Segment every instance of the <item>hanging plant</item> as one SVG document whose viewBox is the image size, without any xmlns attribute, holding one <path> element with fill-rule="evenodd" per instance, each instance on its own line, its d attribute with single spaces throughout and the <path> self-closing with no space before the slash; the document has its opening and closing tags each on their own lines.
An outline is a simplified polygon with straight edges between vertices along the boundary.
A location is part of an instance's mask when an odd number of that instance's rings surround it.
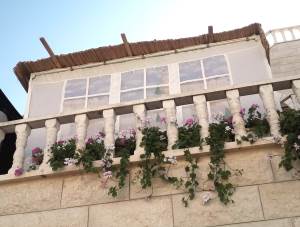
<svg viewBox="0 0 300 227">
<path fill-rule="evenodd" d="M 298 110 L 299 111 L 292 109 L 286 109 L 286 110 L 280 113 L 280 123 L 281 133 L 286 136 L 286 140 L 284 143 L 284 154 L 279 165 L 280 167 L 284 167 L 287 171 L 289 171 L 294 168 L 293 164 L 295 161 L 300 159 L 300 111 Z"/>
<path fill-rule="evenodd" d="M 135 135 L 136 137 L 136 133 L 135 129 L 129 129 L 127 130 L 123 130 L 121 131 L 116 139 L 115 144 L 115 157 L 122 157 L 122 153 L 124 152 L 128 153 L 128 151 L 130 155 L 133 155 L 136 148 L 136 140 Z"/>
<path fill-rule="evenodd" d="M 50 165 L 54 171 L 55 171 L 67 165 L 73 165 L 77 163 L 77 159 L 74 158 L 76 147 L 76 140 L 73 138 L 65 141 L 63 140 L 59 141 L 52 145 L 50 149 L 51 154 L 51 158 L 49 160 Z"/>
<path fill-rule="evenodd" d="M 188 118 L 184 123 L 184 125 L 180 127 L 178 127 L 178 139 L 172 148 L 174 149 L 179 148 L 179 149 L 183 148 L 196 147 L 200 147 L 201 149 L 203 140 L 201 137 L 200 132 L 201 127 L 198 123 L 194 118 Z"/>
<path fill-rule="evenodd" d="M 222 203 L 227 204 L 234 201 L 231 198 L 235 190 L 235 186 L 229 182 L 230 178 L 233 174 L 226 164 L 225 159 L 224 161 L 225 156 L 224 147 L 226 141 L 232 138 L 233 133 L 231 128 L 227 121 L 222 121 L 218 123 L 214 123 L 210 124 L 209 129 L 210 136 L 206 138 L 206 142 L 210 147 L 210 162 L 209 164 L 210 170 L 208 174 L 208 179 L 213 181 L 216 190 L 219 198 Z M 235 170 L 235 174 L 242 174 L 242 170 Z"/>
<path fill-rule="evenodd" d="M 242 137 L 242 140 L 251 142 L 252 143 L 256 142 L 258 138 L 261 138 L 270 134 L 270 128 L 267 120 L 265 115 L 260 113 L 259 110 L 259 105 L 255 104 L 252 104 L 248 111 L 247 116 L 245 113 L 245 109 L 243 108 L 240 112 L 241 116 L 243 117 L 245 122 L 245 126 L 248 132 L 247 135 Z"/>
<path fill-rule="evenodd" d="M 91 137 L 87 139 L 85 145 L 85 149 L 76 153 L 74 158 L 78 160 L 77 161 L 76 165 L 78 165 L 82 164 L 86 172 L 97 172 L 97 168 L 93 166 L 93 162 L 97 160 L 101 160 L 104 156 L 106 152 L 106 150 L 104 144 L 104 140 L 105 134 L 100 132 L 96 137 Z"/>
</svg>

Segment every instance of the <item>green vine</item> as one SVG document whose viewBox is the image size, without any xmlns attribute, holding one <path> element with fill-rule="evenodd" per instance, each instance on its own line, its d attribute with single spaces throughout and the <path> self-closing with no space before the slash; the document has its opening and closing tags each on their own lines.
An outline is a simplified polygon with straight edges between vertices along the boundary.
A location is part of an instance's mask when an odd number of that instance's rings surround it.
<svg viewBox="0 0 300 227">
<path fill-rule="evenodd" d="M 59 141 L 52 145 L 51 149 L 50 147 L 51 157 L 48 162 L 49 162 L 52 169 L 53 170 L 55 171 L 59 169 L 64 167 L 66 165 L 71 162 L 74 162 L 74 165 L 77 161 L 74 158 L 76 147 L 76 140 L 74 138 L 64 141 Z"/>
<path fill-rule="evenodd" d="M 189 163 L 185 166 L 185 171 L 187 176 L 187 180 L 185 182 L 184 186 L 188 193 L 188 196 L 182 198 L 182 201 L 185 207 L 189 206 L 188 205 L 188 201 L 190 200 L 193 200 L 195 197 L 196 188 L 198 187 L 199 183 L 197 180 L 197 176 L 196 172 L 199 167 L 198 166 L 198 159 L 193 158 L 189 150 L 185 150 L 184 153 L 185 161 Z"/>
<path fill-rule="evenodd" d="M 280 113 L 280 123 L 281 133 L 286 136 L 286 140 L 284 143 L 284 148 L 285 152 L 279 165 L 280 167 L 284 167 L 287 171 L 289 171 L 294 168 L 293 163 L 295 161 L 300 159 L 300 111 L 295 110 L 291 109 L 286 109 L 286 110 Z"/>
<path fill-rule="evenodd" d="M 200 132 L 201 126 L 192 118 L 190 118 L 186 120 L 183 126 L 179 127 L 178 128 L 178 139 L 172 148 L 174 149 L 178 148 L 179 149 L 193 147 L 200 147 L 201 149 L 203 140 L 201 137 Z"/>
<path fill-rule="evenodd" d="M 208 179 L 213 181 L 214 185 L 219 197 L 220 201 L 226 205 L 230 202 L 234 202 L 231 198 L 235 190 L 235 187 L 229 181 L 232 174 L 230 170 L 227 167 L 224 159 L 225 157 L 224 147 L 225 143 L 231 136 L 228 127 L 229 126 L 226 122 L 222 121 L 219 123 L 214 123 L 210 124 L 209 129 L 210 136 L 206 138 L 206 142 L 210 147 L 210 153 L 211 153 L 209 166 L 211 171 L 208 174 Z M 241 171 L 238 172 L 241 174 Z"/>
</svg>

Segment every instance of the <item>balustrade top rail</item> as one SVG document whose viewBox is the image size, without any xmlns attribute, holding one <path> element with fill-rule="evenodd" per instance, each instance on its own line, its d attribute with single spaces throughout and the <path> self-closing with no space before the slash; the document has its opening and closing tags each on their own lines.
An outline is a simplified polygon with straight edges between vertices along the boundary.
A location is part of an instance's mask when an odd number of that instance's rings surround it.
<svg viewBox="0 0 300 227">
<path fill-rule="evenodd" d="M 274 44 L 277 43 L 278 43 L 300 39 L 300 25 L 296 25 L 298 26 L 293 26 L 281 28 L 271 30 L 267 32 L 266 31 L 266 36 L 269 41 Z M 288 38 L 287 36 L 289 33 L 290 37 Z M 279 37 L 282 40 L 278 40 Z"/>
<path fill-rule="evenodd" d="M 113 109 L 116 115 L 120 115 L 124 114 L 133 113 L 133 106 L 140 104 L 145 104 L 146 110 L 150 110 L 163 108 L 162 102 L 166 100 L 174 100 L 176 106 L 186 105 L 189 104 L 193 104 L 193 97 L 199 95 L 205 95 L 207 101 L 211 101 L 218 100 L 226 98 L 226 91 L 238 89 L 240 96 L 244 96 L 259 93 L 259 87 L 263 85 L 271 84 L 274 91 L 288 89 L 292 88 L 292 81 L 300 79 L 300 75 L 283 78 L 276 78 L 268 80 L 237 85 L 224 86 L 219 88 L 203 90 L 195 92 L 192 92 L 181 94 L 168 95 L 164 97 L 135 101 L 119 103 L 107 105 L 97 108 L 90 109 L 81 111 L 75 111 L 72 113 L 60 114 L 44 116 L 43 117 L 31 118 L 17 120 L 4 122 L 0 123 L 0 128 L 6 133 L 10 133 L 14 132 L 16 125 L 23 124 L 28 124 L 31 129 L 40 128 L 45 127 L 45 121 L 51 119 L 57 119 L 60 124 L 74 123 L 76 115 L 87 114 L 89 119 L 94 119 L 98 118 L 103 117 L 103 110 Z"/>
</svg>

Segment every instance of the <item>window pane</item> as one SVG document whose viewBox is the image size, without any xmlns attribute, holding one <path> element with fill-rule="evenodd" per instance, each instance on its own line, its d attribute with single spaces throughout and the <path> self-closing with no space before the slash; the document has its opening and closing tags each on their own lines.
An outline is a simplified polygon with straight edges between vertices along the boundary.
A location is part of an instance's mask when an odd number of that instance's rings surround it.
<svg viewBox="0 0 300 227">
<path fill-rule="evenodd" d="M 228 72 L 226 61 L 224 56 L 222 55 L 218 56 L 216 56 L 204 59 L 203 60 L 205 75 L 206 77 L 213 76 L 223 74 L 229 73 Z"/>
<path fill-rule="evenodd" d="M 121 98 L 120 96 L 121 102 L 125 101 L 129 101 L 136 100 L 144 99 L 144 89 L 140 89 L 138 90 L 131 91 L 125 92 L 121 92 Z"/>
<path fill-rule="evenodd" d="M 78 98 L 80 99 L 76 99 L 64 100 L 63 109 L 64 112 L 71 112 L 76 110 L 80 110 L 84 108 L 85 104 L 85 98 Z"/>
<path fill-rule="evenodd" d="M 120 115 L 119 118 L 119 131 L 128 129 L 133 128 L 137 127 L 136 126 L 136 124 L 135 115 L 133 114 L 123 114 L 125 115 Z"/>
<path fill-rule="evenodd" d="M 188 118 L 192 118 L 196 120 L 197 119 L 195 107 L 192 103 L 192 105 L 186 105 L 182 106 L 182 114 L 183 124 Z"/>
<path fill-rule="evenodd" d="M 166 128 L 166 123 L 161 119 L 164 119 L 166 116 L 165 111 L 162 109 L 157 109 L 159 110 L 155 110 L 147 111 L 147 119 L 151 122 L 149 122 L 151 126 L 158 127 L 163 130 L 167 129 Z"/>
<path fill-rule="evenodd" d="M 188 92 L 195 91 L 199 91 L 204 89 L 204 82 L 202 81 L 193 81 L 195 82 L 190 82 L 182 84 L 181 85 L 181 92 Z"/>
<path fill-rule="evenodd" d="M 208 79 L 206 80 L 207 84 L 207 88 L 216 88 L 228 85 L 230 85 L 230 83 L 229 76 L 225 76 L 223 77 L 214 78 Z"/>
<path fill-rule="evenodd" d="M 146 92 L 147 96 L 147 98 L 156 97 L 167 94 L 169 94 L 169 87 L 167 86 L 165 87 L 161 87 L 151 88 L 147 88 Z"/>
<path fill-rule="evenodd" d="M 144 70 L 136 70 L 134 71 L 126 72 L 121 74 L 121 89 L 123 90 L 133 88 L 143 87 L 144 85 Z"/>
<path fill-rule="evenodd" d="M 202 75 L 201 64 L 199 59 L 198 61 L 194 61 L 181 63 L 179 65 L 180 82 L 185 81 L 194 79 L 198 79 L 203 77 Z"/>
<path fill-rule="evenodd" d="M 68 80 L 66 85 L 64 97 L 72 97 L 81 96 L 85 96 L 86 90 L 86 79 L 77 79 L 75 80 Z"/>
<path fill-rule="evenodd" d="M 106 75 L 104 76 L 98 77 L 94 77 L 89 79 L 89 88 L 88 93 L 89 95 L 103 93 L 108 93 L 110 89 L 110 75 Z"/>
<path fill-rule="evenodd" d="M 89 97 L 87 103 L 87 107 L 90 108 L 96 108 L 101 106 L 106 105 L 109 103 L 109 96 L 107 95 L 102 95 L 104 96 Z"/>
<path fill-rule="evenodd" d="M 161 66 L 163 67 L 148 68 L 146 71 L 146 84 L 149 85 L 155 85 L 168 84 L 169 81 L 168 76 L 168 67 L 166 66 Z"/>
<path fill-rule="evenodd" d="M 227 117 L 231 116 L 228 103 L 226 99 L 222 99 L 224 100 L 211 101 L 209 102 L 211 113 L 210 120 L 213 121 L 215 120 L 217 115 L 221 115 Z"/>
</svg>

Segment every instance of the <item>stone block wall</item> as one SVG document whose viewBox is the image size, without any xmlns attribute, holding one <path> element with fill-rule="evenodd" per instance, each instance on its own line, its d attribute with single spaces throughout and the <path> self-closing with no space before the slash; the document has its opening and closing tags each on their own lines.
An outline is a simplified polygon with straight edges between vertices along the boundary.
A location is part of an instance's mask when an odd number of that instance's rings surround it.
<svg viewBox="0 0 300 227">
<path fill-rule="evenodd" d="M 274 78 L 281 77 L 299 75 L 300 73 L 300 40 L 296 40 L 292 41 L 286 42 L 276 44 L 271 47 L 270 52 L 271 67 L 272 73 Z"/>
<path fill-rule="evenodd" d="M 85 227 L 106 226 L 155 227 L 216 226 L 239 227 L 256 227 L 260 226 L 273 227 L 300 227 L 300 182 L 295 171 L 288 172 L 278 167 L 282 150 L 278 145 L 269 144 L 262 147 L 254 146 L 226 153 L 226 159 L 229 166 L 234 169 L 238 168 L 244 171 L 243 176 L 232 176 L 232 181 L 237 187 L 233 197 L 234 203 L 227 205 L 221 204 L 216 195 L 212 193 L 214 199 L 203 205 L 201 188 L 210 189 L 210 182 L 206 181 L 207 177 L 209 156 L 200 157 L 198 174 L 200 186 L 195 199 L 189 203 L 189 207 L 185 209 L 181 200 L 184 195 L 184 191 L 178 190 L 158 179 L 154 180 L 153 190 L 142 190 L 139 184 L 135 182 L 135 173 L 138 167 L 132 167 L 126 186 L 116 199 L 107 195 L 107 188 L 103 188 L 97 175 L 84 173 L 66 176 L 57 176 L 0 184 L 0 226 L 11 227 L 60 226 Z M 184 176 L 185 161 L 179 161 L 177 165 L 171 167 L 169 175 L 178 176 Z M 117 183 L 112 180 L 110 184 Z"/>
</svg>

